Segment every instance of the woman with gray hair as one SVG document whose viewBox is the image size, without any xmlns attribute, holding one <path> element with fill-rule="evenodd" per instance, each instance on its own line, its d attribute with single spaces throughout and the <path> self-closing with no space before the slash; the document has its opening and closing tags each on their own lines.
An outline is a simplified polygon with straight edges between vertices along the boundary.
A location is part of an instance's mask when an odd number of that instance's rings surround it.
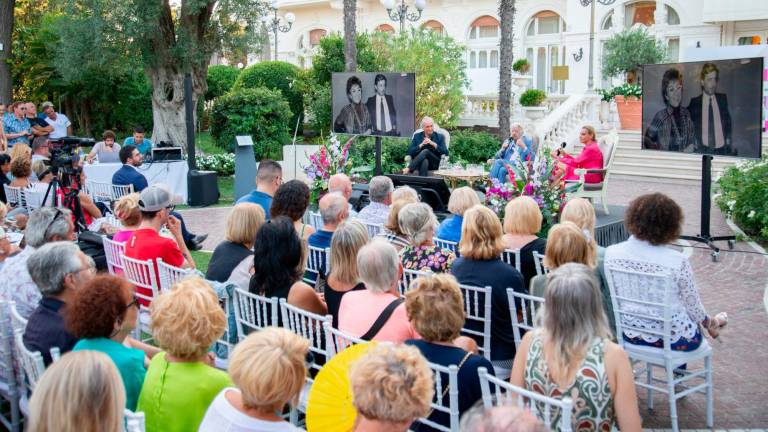
<svg viewBox="0 0 768 432">
<path fill-rule="evenodd" d="M 511 379 L 512 384 L 557 400 L 568 394 L 573 400 L 572 424 L 575 430 L 611 430 L 616 422 L 622 431 L 641 431 L 641 420 L 638 408 L 632 368 L 627 355 L 621 347 L 611 341 L 612 337 L 604 311 L 598 282 L 593 269 L 583 264 L 567 263 L 549 273 L 545 295 L 545 306 L 541 311 L 541 326 L 525 335 L 515 357 Z M 557 424 L 561 416 L 559 409 L 553 409 L 552 423 Z M 539 412 L 543 412 L 543 407 L 539 407 Z"/>
<path fill-rule="evenodd" d="M 433 241 L 438 222 L 430 206 L 424 203 L 411 203 L 402 208 L 398 216 L 398 222 L 401 229 L 409 238 L 410 244 L 401 251 L 402 268 L 421 271 L 431 271 L 436 273 L 449 272 L 456 255 L 450 250 L 441 248 L 435 245 Z"/>
<path fill-rule="evenodd" d="M 401 343 L 408 339 L 419 338 L 408 319 L 404 303 L 400 297 L 397 287 L 402 272 L 397 252 L 393 246 L 381 239 L 375 239 L 360 249 L 357 255 L 357 267 L 360 279 L 365 286 L 365 290 L 347 292 L 342 299 L 338 315 L 339 330 L 353 336 L 367 340 L 387 341 Z"/>
</svg>

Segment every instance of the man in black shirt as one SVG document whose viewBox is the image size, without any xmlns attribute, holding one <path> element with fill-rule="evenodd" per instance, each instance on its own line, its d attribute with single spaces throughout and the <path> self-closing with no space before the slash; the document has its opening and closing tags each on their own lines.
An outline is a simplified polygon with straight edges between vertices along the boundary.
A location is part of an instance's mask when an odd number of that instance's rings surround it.
<svg viewBox="0 0 768 432">
<path fill-rule="evenodd" d="M 36 110 L 36 105 L 32 102 L 26 102 L 26 117 L 30 124 L 32 128 L 33 133 L 36 137 L 39 136 L 46 136 L 50 134 L 53 130 L 53 126 L 48 124 L 46 121 L 38 117 Z"/>
<path fill-rule="evenodd" d="M 429 170 L 435 170 L 439 167 L 440 159 L 443 155 L 448 155 L 448 150 L 446 146 L 444 137 L 439 133 L 435 131 L 433 118 L 425 117 L 421 121 L 422 131 L 415 134 L 409 147 L 407 153 L 412 159 L 411 163 L 403 172 L 407 174 L 418 171 L 420 176 L 427 176 Z"/>
</svg>

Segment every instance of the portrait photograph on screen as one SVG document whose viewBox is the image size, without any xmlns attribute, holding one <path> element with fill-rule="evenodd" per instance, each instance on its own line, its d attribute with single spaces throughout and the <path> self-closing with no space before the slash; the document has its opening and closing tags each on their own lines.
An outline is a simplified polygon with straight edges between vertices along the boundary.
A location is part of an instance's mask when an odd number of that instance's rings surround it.
<svg viewBox="0 0 768 432">
<path fill-rule="evenodd" d="M 748 158 L 759 158 L 761 153 L 762 82 L 763 58 L 747 58 L 743 59 L 705 61 L 669 64 L 647 65 L 643 67 L 642 149 Z"/>
<path fill-rule="evenodd" d="M 332 131 L 336 133 L 377 136 L 411 137 L 415 129 L 415 73 L 367 72 L 359 73 L 332 73 Z"/>
</svg>

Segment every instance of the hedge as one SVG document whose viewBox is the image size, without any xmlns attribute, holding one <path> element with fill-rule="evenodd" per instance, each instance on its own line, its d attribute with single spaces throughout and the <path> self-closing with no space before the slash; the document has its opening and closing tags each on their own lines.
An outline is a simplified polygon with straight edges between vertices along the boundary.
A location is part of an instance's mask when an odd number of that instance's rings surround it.
<svg viewBox="0 0 768 432">
<path fill-rule="evenodd" d="M 278 61 L 268 61 L 254 64 L 242 71 L 233 85 L 232 90 L 237 90 L 251 88 L 264 87 L 274 90 L 279 90 L 288 102 L 292 113 L 291 132 L 295 127 L 299 115 L 303 115 L 303 96 L 298 82 L 299 78 L 299 69 L 294 65 L 286 62 Z"/>
</svg>

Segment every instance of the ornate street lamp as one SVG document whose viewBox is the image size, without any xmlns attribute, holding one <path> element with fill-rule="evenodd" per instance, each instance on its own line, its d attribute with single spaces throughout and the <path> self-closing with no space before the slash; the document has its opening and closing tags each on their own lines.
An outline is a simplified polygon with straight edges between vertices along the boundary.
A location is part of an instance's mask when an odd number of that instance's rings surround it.
<svg viewBox="0 0 768 432">
<path fill-rule="evenodd" d="M 595 1 L 606 6 L 612 5 L 617 0 L 580 0 L 581 5 L 585 7 L 591 5 L 590 35 L 589 62 L 588 88 L 588 92 L 593 92 L 594 82 L 594 74 L 593 70 L 594 66 L 594 47 L 595 25 Z"/>
<path fill-rule="evenodd" d="M 273 17 L 266 15 L 262 17 L 262 22 L 273 32 L 274 40 L 274 60 L 278 60 L 278 32 L 286 33 L 290 30 L 295 19 L 295 15 L 292 13 L 287 13 L 284 18 L 278 16 L 278 0 L 273 0 L 270 8 L 275 16 Z"/>
<path fill-rule="evenodd" d="M 389 16 L 392 21 L 400 23 L 400 33 L 404 32 L 406 21 L 416 22 L 420 19 L 423 11 L 426 7 L 426 0 L 415 0 L 414 4 L 416 11 L 412 11 L 409 6 L 405 4 L 405 0 L 400 0 L 400 4 L 396 4 L 396 0 L 381 0 L 381 4 L 386 8 Z"/>
</svg>

